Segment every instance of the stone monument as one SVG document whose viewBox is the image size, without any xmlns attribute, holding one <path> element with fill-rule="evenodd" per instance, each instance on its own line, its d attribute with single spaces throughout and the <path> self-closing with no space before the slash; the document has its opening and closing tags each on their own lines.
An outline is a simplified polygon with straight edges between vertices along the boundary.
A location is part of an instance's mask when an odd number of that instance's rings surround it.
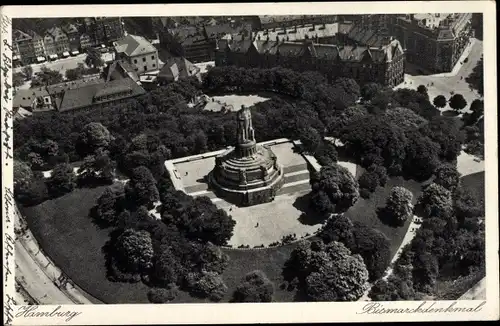
<svg viewBox="0 0 500 326">
<path fill-rule="evenodd" d="M 278 190 L 283 186 L 284 180 L 283 167 L 277 162 L 277 158 L 270 148 L 256 144 L 255 137 L 255 132 L 252 125 L 251 110 L 247 107 L 243 106 L 237 113 L 237 144 L 216 157 L 214 169 L 209 173 L 209 182 L 214 192 L 220 197 L 239 206 L 248 206 L 268 202 L 273 200 Z"/>
</svg>

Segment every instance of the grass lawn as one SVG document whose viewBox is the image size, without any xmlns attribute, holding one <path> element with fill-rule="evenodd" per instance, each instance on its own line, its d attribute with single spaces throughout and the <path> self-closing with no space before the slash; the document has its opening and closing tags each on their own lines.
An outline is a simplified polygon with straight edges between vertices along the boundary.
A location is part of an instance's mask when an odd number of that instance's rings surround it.
<svg viewBox="0 0 500 326">
<path fill-rule="evenodd" d="M 401 177 L 394 177 L 389 179 L 384 188 L 378 187 L 375 192 L 371 195 L 369 199 L 364 199 L 360 197 L 356 203 L 344 214 L 354 222 L 357 221 L 382 232 L 389 239 L 391 246 L 391 256 L 395 255 L 406 233 L 408 227 L 412 219 L 408 219 L 404 225 L 399 227 L 395 227 L 384 224 L 377 215 L 377 209 L 385 206 L 387 198 L 393 186 L 402 186 L 413 192 L 413 204 L 415 204 L 421 193 L 421 184 L 413 180 L 405 180 Z"/>
<path fill-rule="evenodd" d="M 90 210 L 96 203 L 98 198 L 103 192 L 106 187 L 76 189 L 71 193 L 59 198 L 47 201 L 37 206 L 26 208 L 20 207 L 21 212 L 25 216 L 30 228 L 43 250 L 54 262 L 65 273 L 79 286 L 93 296 L 106 303 L 148 303 L 147 295 L 148 287 L 141 283 L 132 284 L 111 282 L 106 278 L 105 259 L 102 248 L 108 239 L 109 229 L 100 229 L 94 225 L 91 219 L 88 215 Z"/>
</svg>

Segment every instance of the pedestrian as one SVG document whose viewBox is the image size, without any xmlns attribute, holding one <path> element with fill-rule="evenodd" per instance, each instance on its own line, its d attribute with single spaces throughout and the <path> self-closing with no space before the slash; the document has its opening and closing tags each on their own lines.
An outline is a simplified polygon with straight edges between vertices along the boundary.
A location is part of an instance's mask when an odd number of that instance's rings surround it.
<svg viewBox="0 0 500 326">
<path fill-rule="evenodd" d="M 188 174 L 187 170 L 185 173 L 185 176 L 189 175 Z"/>
<path fill-rule="evenodd" d="M 255 227 L 257 228 L 259 225 L 258 221 Z"/>
</svg>

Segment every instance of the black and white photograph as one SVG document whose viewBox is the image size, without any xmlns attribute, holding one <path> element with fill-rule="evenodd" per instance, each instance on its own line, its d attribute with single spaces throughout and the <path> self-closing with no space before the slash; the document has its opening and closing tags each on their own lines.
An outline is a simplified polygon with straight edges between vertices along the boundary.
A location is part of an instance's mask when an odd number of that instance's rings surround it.
<svg viewBox="0 0 500 326">
<path fill-rule="evenodd" d="M 399 1 L 398 13 L 379 2 L 374 11 L 359 2 L 337 12 L 331 2 L 328 10 L 285 10 L 285 3 L 268 12 L 255 6 L 245 10 L 217 9 L 151 10 L 146 14 L 126 5 L 99 11 L 90 5 L 52 13 L 42 5 L 25 17 L 21 8 L 7 7 L 17 15 L 2 16 L 2 161 L 8 160 L 9 179 L 3 171 L 4 269 L 13 291 L 6 297 L 15 308 L 3 312 L 14 325 L 90 323 L 91 305 L 135 304 L 111 319 L 122 320 L 137 307 L 174 309 L 200 303 L 216 309 L 243 309 L 241 303 L 330 303 L 342 315 L 341 301 L 358 304 L 350 313 L 378 321 L 395 313 L 383 307 L 407 309 L 407 320 L 428 314 L 441 314 L 436 318 L 477 319 L 498 318 L 498 224 L 496 135 L 495 26 L 485 24 L 487 14 L 494 19 L 495 3 L 482 1 L 476 4 L 408 6 Z M 250 305 L 245 320 L 262 322 L 264 317 L 252 316 Z"/>
</svg>

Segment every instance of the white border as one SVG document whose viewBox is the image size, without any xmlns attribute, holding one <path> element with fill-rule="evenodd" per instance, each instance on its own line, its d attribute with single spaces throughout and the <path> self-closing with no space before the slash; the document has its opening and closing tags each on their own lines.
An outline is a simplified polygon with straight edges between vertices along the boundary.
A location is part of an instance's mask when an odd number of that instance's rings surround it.
<svg viewBox="0 0 500 326">
<path fill-rule="evenodd" d="M 344 14 L 420 12 L 482 12 L 484 21 L 484 63 L 486 68 L 484 72 L 486 119 L 485 143 L 486 189 L 486 257 L 487 301 L 478 313 L 448 313 L 362 314 L 364 302 L 336 303 L 207 304 L 133 305 L 65 305 L 61 309 L 82 312 L 79 316 L 67 322 L 56 318 L 33 318 L 15 319 L 14 323 L 19 325 L 64 324 L 78 325 L 111 324 L 135 324 L 244 323 L 335 322 L 384 321 L 444 321 L 467 320 L 494 320 L 499 318 L 498 245 L 497 151 L 496 70 L 496 10 L 494 1 L 451 1 L 433 2 L 411 1 L 413 2 L 299 3 L 204 4 L 168 5 L 103 5 L 43 6 L 10 6 L 2 8 L 2 28 L 7 18 L 87 16 L 161 16 L 216 15 L 307 14 Z M 7 166 L 2 143 L 2 176 L 3 189 L 12 186 L 12 164 Z M 385 308 L 417 308 L 422 302 L 382 302 Z M 11 42 L 11 30 L 2 30 L 2 40 L 0 44 L 2 55 L 12 56 L 5 48 L 3 41 Z M 2 209 L 5 250 L 5 236 L 13 232 L 13 217 L 10 223 L 5 223 L 6 211 Z M 2 101 L 2 132 L 4 128 L 4 117 L 11 105 L 12 93 L 10 89 L 10 101 Z M 13 276 L 4 288 L 4 295 L 14 292 Z M 479 306 L 480 301 L 459 301 L 457 305 L 471 307 Z M 11 81 L 12 71 L 7 72 L 5 78 L 0 70 L 3 96 L 5 80 Z M 58 306 L 38 306 L 39 310 L 51 311 Z M 452 302 L 437 301 L 435 306 L 446 307 Z M 2 133 L 3 143 L 12 130 Z M 8 260 L 13 270 L 14 263 L 11 255 Z M 4 196 L 2 202 L 4 208 L 7 202 Z M 9 143 L 12 148 L 12 136 Z M 11 120 L 7 126 L 12 126 Z"/>
</svg>

